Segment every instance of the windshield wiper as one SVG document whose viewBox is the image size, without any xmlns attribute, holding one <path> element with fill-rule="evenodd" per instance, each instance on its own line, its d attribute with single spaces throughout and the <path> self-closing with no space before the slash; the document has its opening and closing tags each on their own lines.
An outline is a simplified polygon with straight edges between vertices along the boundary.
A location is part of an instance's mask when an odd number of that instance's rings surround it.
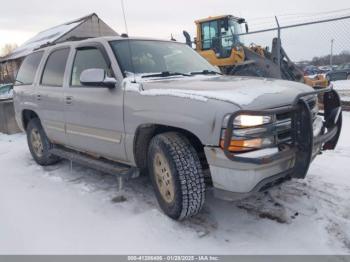
<svg viewBox="0 0 350 262">
<path fill-rule="evenodd" d="M 217 75 L 221 75 L 223 74 L 213 70 L 203 70 L 201 71 L 197 71 L 189 73 L 192 75 L 214 75 L 219 74 Z"/>
<path fill-rule="evenodd" d="M 191 74 L 189 74 L 177 72 L 163 71 L 163 72 L 152 74 L 143 75 L 142 78 L 160 77 L 167 77 L 180 75 L 183 76 L 191 76 Z"/>
</svg>

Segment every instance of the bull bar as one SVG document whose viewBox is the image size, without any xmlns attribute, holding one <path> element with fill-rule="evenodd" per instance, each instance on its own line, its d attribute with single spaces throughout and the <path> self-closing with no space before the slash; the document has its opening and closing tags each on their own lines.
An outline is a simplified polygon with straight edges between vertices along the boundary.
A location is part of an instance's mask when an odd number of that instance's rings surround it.
<svg viewBox="0 0 350 262">
<path fill-rule="evenodd" d="M 320 151 L 325 150 L 333 150 L 336 146 L 340 135 L 342 124 L 342 114 L 340 98 L 337 92 L 331 87 L 303 93 L 296 96 L 292 104 L 283 108 L 269 109 L 261 111 L 249 110 L 241 110 L 236 112 L 229 117 L 227 124 L 227 128 L 225 133 L 223 150 L 227 158 L 233 161 L 260 165 L 267 164 L 295 154 L 295 164 L 293 172 L 293 177 L 303 178 L 305 177 L 313 156 L 313 149 L 320 146 Z M 233 135 L 234 127 L 234 121 L 239 115 L 270 116 L 285 113 L 291 113 L 291 143 L 283 150 L 273 154 L 261 157 L 257 157 L 253 158 L 240 156 L 240 154 L 233 154 L 229 149 Z M 314 95 L 320 95 L 323 94 L 324 113 L 318 113 L 319 116 L 323 116 L 323 125 L 321 134 L 315 138 L 313 134 L 313 119 L 310 107 L 305 98 Z M 260 148 L 262 149 L 267 148 L 270 146 Z"/>
</svg>

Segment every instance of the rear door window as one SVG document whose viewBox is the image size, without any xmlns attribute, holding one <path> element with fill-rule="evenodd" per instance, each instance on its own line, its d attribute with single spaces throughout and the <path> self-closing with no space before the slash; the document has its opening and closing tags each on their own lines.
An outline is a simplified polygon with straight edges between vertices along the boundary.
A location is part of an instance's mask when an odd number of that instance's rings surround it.
<svg viewBox="0 0 350 262">
<path fill-rule="evenodd" d="M 64 76 L 65 71 L 68 57 L 70 49 L 68 48 L 63 48 L 65 49 L 61 49 L 53 51 L 49 56 L 46 63 L 43 73 L 41 81 L 41 85 L 48 86 L 52 86 L 61 87 L 63 86 Z"/>
<path fill-rule="evenodd" d="M 24 60 L 18 72 L 16 79 L 16 85 L 29 85 L 33 84 L 36 73 L 41 60 L 43 55 L 43 52 L 37 52 L 27 56 Z"/>
</svg>

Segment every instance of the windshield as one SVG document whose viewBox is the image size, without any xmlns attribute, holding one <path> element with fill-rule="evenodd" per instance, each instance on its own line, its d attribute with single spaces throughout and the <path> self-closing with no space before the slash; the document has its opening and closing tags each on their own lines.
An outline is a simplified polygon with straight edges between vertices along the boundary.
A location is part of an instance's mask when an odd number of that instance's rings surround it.
<svg viewBox="0 0 350 262">
<path fill-rule="evenodd" d="M 231 48 L 233 46 L 239 45 L 241 44 L 241 40 L 239 34 L 243 33 L 242 32 L 241 26 L 237 21 L 233 19 L 229 19 L 228 22 L 228 26 L 226 29 L 224 25 L 221 26 L 222 44 L 223 47 L 227 47 Z"/>
<path fill-rule="evenodd" d="M 124 73 L 129 72 L 140 74 L 164 72 L 187 74 L 195 72 L 208 71 L 214 71 L 219 73 L 219 70 L 213 66 L 198 54 L 191 48 L 186 45 L 174 42 L 147 40 L 118 40 L 110 42 L 110 44 L 117 58 L 119 65 Z M 128 43 L 130 43 L 130 49 L 128 44 Z M 130 53 L 132 58 L 130 60 Z"/>
</svg>

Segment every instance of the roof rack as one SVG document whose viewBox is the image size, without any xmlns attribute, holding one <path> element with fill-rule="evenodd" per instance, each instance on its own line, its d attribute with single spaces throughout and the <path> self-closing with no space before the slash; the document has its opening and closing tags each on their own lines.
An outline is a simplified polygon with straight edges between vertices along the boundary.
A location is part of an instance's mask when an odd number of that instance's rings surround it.
<svg viewBox="0 0 350 262">
<path fill-rule="evenodd" d="M 69 38 L 68 38 L 64 41 L 56 43 L 54 42 L 49 42 L 42 45 L 34 49 L 34 51 L 47 47 L 51 46 L 55 46 L 55 45 L 67 42 L 80 41 L 82 41 L 88 39 L 97 38 L 95 37 L 79 37 L 73 36 Z"/>
</svg>

